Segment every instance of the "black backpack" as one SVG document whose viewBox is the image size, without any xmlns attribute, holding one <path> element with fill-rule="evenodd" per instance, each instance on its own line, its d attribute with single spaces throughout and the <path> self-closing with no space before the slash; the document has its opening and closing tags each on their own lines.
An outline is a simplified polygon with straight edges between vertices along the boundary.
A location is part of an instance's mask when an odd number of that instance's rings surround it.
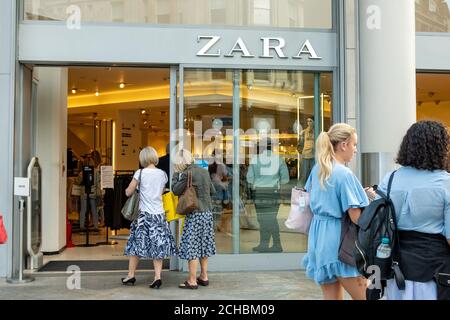
<svg viewBox="0 0 450 320">
<path fill-rule="evenodd" d="M 379 299 L 383 296 L 386 280 L 396 278 L 399 289 L 404 290 L 404 279 L 399 266 L 399 241 L 396 222 L 395 208 L 390 198 L 391 187 L 395 172 L 391 174 L 389 181 L 386 195 L 382 192 L 378 190 L 377 191 L 381 198 L 373 201 L 363 211 L 358 221 L 359 229 L 355 247 L 354 256 L 358 271 L 366 278 L 372 280 L 372 284 L 367 291 L 367 298 L 371 300 Z M 378 247 L 385 237 L 389 239 L 391 250 L 391 256 L 385 259 L 381 259 L 376 257 Z M 379 269 L 379 274 L 376 270 L 374 269 Z"/>
</svg>

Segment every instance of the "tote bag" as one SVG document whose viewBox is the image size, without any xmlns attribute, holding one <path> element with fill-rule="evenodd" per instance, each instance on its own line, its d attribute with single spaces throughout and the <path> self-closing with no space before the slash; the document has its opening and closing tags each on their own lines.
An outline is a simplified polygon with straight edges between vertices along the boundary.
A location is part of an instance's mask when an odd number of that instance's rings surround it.
<svg viewBox="0 0 450 320">
<path fill-rule="evenodd" d="M 173 194 L 175 193 L 171 192 L 166 193 L 162 195 L 163 202 L 163 206 L 165 211 L 166 217 L 166 221 L 169 222 L 180 219 L 184 218 L 184 216 L 176 213 L 176 209 L 178 202 L 178 197 Z"/>
<path fill-rule="evenodd" d="M 190 213 L 197 209 L 198 209 L 199 205 L 198 204 L 198 200 L 195 188 L 192 184 L 192 172 L 188 170 L 188 179 L 186 188 L 183 194 L 179 197 L 178 204 L 176 209 L 176 213 L 183 215 L 189 214 Z"/>
<path fill-rule="evenodd" d="M 0 244 L 2 244 L 6 243 L 7 239 L 7 236 L 6 229 L 3 222 L 3 217 L 0 213 Z"/>
<path fill-rule="evenodd" d="M 303 189 L 298 188 L 294 187 L 291 194 L 291 208 L 287 219 L 285 222 L 286 227 L 307 235 L 309 231 L 310 226 L 313 215 L 310 209 L 310 194 Z"/>
<path fill-rule="evenodd" d="M 138 186 L 132 195 L 128 198 L 121 211 L 122 214 L 124 218 L 130 221 L 134 221 L 138 217 L 139 211 L 139 199 L 140 197 L 139 192 L 141 180 L 142 170 L 141 168 L 139 176 L 139 181 Z"/>
</svg>

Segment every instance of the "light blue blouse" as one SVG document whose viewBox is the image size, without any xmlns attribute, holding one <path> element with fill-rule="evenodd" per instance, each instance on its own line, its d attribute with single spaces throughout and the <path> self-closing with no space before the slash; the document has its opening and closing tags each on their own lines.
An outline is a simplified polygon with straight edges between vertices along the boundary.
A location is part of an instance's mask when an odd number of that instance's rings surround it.
<svg viewBox="0 0 450 320">
<path fill-rule="evenodd" d="M 392 186 L 391 197 L 395 207 L 398 227 L 401 230 L 415 231 L 432 234 L 443 234 L 448 240 L 450 237 L 450 174 L 442 170 L 429 171 L 425 170 L 420 170 L 410 167 L 401 167 L 395 174 Z M 379 187 L 381 191 L 386 192 L 389 179 L 391 172 L 384 177 Z"/>
<path fill-rule="evenodd" d="M 358 180 L 351 170 L 345 166 L 335 162 L 333 165 L 333 170 L 329 180 L 325 183 L 326 189 L 322 189 L 320 185 L 318 176 L 319 172 L 319 165 L 316 164 L 313 168 L 305 186 L 306 190 L 311 193 L 310 204 L 312 212 L 316 215 L 333 216 L 331 217 L 342 218 L 344 212 L 351 208 L 361 208 L 367 206 L 369 203 L 366 193 Z"/>
</svg>

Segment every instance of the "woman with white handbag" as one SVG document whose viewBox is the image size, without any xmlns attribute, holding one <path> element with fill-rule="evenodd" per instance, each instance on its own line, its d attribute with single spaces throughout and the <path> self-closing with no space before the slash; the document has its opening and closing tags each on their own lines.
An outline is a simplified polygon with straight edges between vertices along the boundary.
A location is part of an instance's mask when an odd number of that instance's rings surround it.
<svg viewBox="0 0 450 320">
<path fill-rule="evenodd" d="M 339 260 L 338 256 L 341 234 L 341 221 L 347 213 L 354 224 L 358 222 L 362 209 L 370 204 L 365 191 L 356 177 L 345 164 L 350 162 L 357 151 L 357 139 L 356 130 L 347 124 L 335 124 L 326 132 L 322 132 L 317 139 L 316 148 L 316 163 L 309 177 L 305 186 L 306 191 L 310 192 L 310 206 L 313 216 L 309 230 L 308 251 L 303 261 L 306 271 L 306 275 L 320 285 L 325 300 L 342 300 L 344 296 L 344 289 L 350 294 L 353 299 L 365 300 L 367 281 L 360 276 L 358 270 L 353 266 Z"/>
</svg>

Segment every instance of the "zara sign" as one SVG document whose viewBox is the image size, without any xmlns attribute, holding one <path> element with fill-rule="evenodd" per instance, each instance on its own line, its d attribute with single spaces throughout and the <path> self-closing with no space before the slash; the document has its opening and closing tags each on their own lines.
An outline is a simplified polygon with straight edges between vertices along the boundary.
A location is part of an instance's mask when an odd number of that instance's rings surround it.
<svg viewBox="0 0 450 320">
<path fill-rule="evenodd" d="M 196 55 L 200 57 L 219 57 L 223 55 L 225 57 L 234 57 L 236 53 L 240 53 L 241 57 L 246 58 L 255 58 L 255 55 L 249 50 L 247 45 L 241 37 L 239 37 L 231 48 L 227 48 L 225 55 L 223 52 L 223 48 L 220 46 L 221 36 L 205 35 L 197 36 L 197 43 L 203 43 L 203 45 Z M 276 57 L 283 59 L 288 59 L 289 57 L 285 54 L 284 50 L 286 43 L 285 39 L 280 37 L 261 37 L 261 54 L 258 58 L 267 58 L 272 59 Z M 319 56 L 309 40 L 305 40 L 299 47 L 299 51 L 296 55 L 291 57 L 293 59 L 302 59 L 304 56 L 311 60 L 320 60 L 323 58 Z"/>
</svg>

